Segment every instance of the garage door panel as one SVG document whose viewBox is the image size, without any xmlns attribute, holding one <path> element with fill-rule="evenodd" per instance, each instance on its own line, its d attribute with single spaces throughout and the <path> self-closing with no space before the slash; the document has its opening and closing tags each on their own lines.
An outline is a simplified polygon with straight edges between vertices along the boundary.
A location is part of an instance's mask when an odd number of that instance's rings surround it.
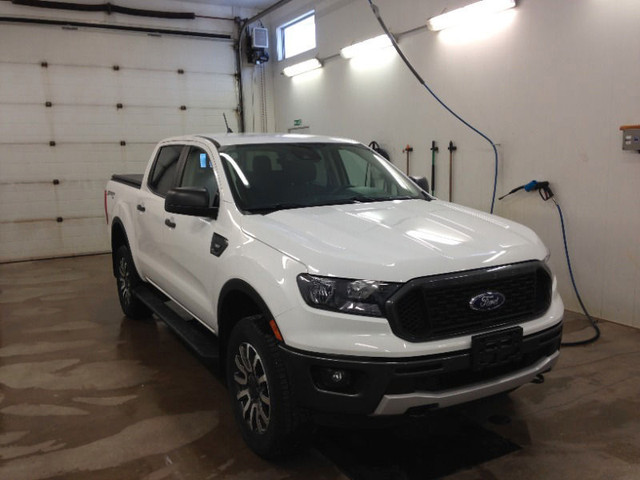
<svg viewBox="0 0 640 480">
<path fill-rule="evenodd" d="M 102 197 L 96 197 L 95 192 L 103 190 L 105 183 L 101 181 L 78 181 L 68 180 L 55 185 L 49 182 L 11 185 L 0 185 L 0 215 L 3 220 L 12 222 L 39 219 L 55 219 L 59 217 L 77 217 L 102 215 L 104 210 Z"/>
<path fill-rule="evenodd" d="M 24 106 L 6 105 L 0 113 L 0 143 L 21 144 L 38 143 L 43 145 L 55 140 L 56 146 L 66 143 L 112 143 L 118 145 L 120 141 L 153 143 L 162 137 L 197 131 L 225 131 L 223 112 L 233 128 L 237 123 L 234 105 L 227 105 L 220 108 L 188 107 L 184 112 L 178 108 L 126 107 L 121 110 L 107 108 L 58 106 L 50 110 L 36 106 Z M 176 131 L 176 126 L 182 130 Z"/>
<path fill-rule="evenodd" d="M 54 180 L 53 179 L 55 161 L 54 148 L 44 145 L 30 144 L 32 145 L 19 145 L 11 144 L 1 146 L 3 156 L 0 162 L 0 181 L 3 183 L 14 183 L 32 181 Z"/>
<path fill-rule="evenodd" d="M 61 143 L 68 142 L 114 142 L 121 138 L 124 133 L 122 126 L 122 119 L 123 114 L 114 108 L 98 107 L 100 108 L 84 107 L 71 107 L 63 106 L 55 109 L 54 121 L 55 135 L 56 141 Z"/>
<path fill-rule="evenodd" d="M 136 111 L 126 116 L 124 127 L 125 131 L 135 130 L 136 138 L 149 140 L 189 133 L 220 132 L 226 131 L 223 115 L 225 113 L 230 126 L 237 131 L 237 123 L 235 109 L 206 109 L 190 108 L 184 112 L 177 109 L 158 109 L 143 111 Z M 158 133 L 163 134 L 158 137 Z"/>
<path fill-rule="evenodd" d="M 230 74 L 192 73 L 178 74 L 174 72 L 127 70 L 115 72 L 110 68 L 93 67 L 89 68 L 69 66 L 50 66 L 46 69 L 34 64 L 0 64 L 0 85 L 12 84 L 12 89 L 4 88 L 0 90 L 0 102 L 44 105 L 48 100 L 56 105 L 106 105 L 115 107 L 118 103 L 134 105 L 155 105 L 159 106 L 180 105 L 192 98 L 206 105 L 214 106 L 225 100 L 229 101 L 229 95 L 235 95 L 235 78 Z M 211 88 L 214 83 L 217 88 Z"/>
<path fill-rule="evenodd" d="M 129 71 L 122 72 L 117 80 L 119 84 L 118 101 L 126 105 L 180 106 L 185 104 L 189 105 L 189 100 L 196 100 L 200 105 L 215 107 L 233 100 L 235 95 L 235 79 L 232 75 L 188 73 L 181 75 L 163 72 L 152 72 Z"/>
<path fill-rule="evenodd" d="M 98 218 L 70 219 L 58 224 L 55 220 L 15 222 L 2 223 L 0 231 L 0 262 L 4 262 L 19 259 L 31 259 L 73 255 L 102 252 L 109 250 L 105 217 Z"/>
<path fill-rule="evenodd" d="M 184 78 L 181 91 L 185 100 L 187 105 L 209 107 L 220 107 L 222 106 L 234 108 L 237 104 L 229 102 L 234 99 L 236 94 L 236 87 L 234 79 L 227 76 L 217 76 L 216 88 L 211 88 L 210 77 L 203 75 L 189 75 Z"/>
<path fill-rule="evenodd" d="M 57 106 L 49 109 L 43 106 L 27 105 L 20 106 L 8 104 L 0 115 L 1 143 L 42 143 L 70 141 L 89 141 L 94 142 L 113 141 L 120 138 L 123 132 L 121 118 L 116 108 L 106 108 Z"/>
<path fill-rule="evenodd" d="M 238 131 L 235 55 L 231 42 L 164 36 L 159 38 L 136 34 L 84 30 L 68 31 L 50 27 L 3 25 L 0 48 L 0 261 L 89 253 L 108 249 L 103 208 L 103 190 L 112 173 L 143 173 L 155 145 L 162 138 L 188 133 L 225 131 L 224 112 L 232 129 Z"/>
<path fill-rule="evenodd" d="M 24 103 L 24 102 L 44 104 L 47 99 L 45 88 L 46 84 L 41 77 L 40 67 L 36 65 L 24 64 L 17 63 L 13 64 L 6 64 L 0 63 L 0 87 L 0 104 L 5 103 Z M 11 85 L 11 88 L 7 88 L 6 85 Z"/>
<path fill-rule="evenodd" d="M 52 133 L 52 126 L 51 111 L 47 111 L 44 105 L 33 105 L 5 104 L 0 107 L 0 143 L 25 143 L 50 141 Z"/>
<path fill-rule="evenodd" d="M 184 127 L 187 132 L 195 132 L 202 125 L 207 125 L 208 129 L 202 132 L 224 132 L 227 130 L 224 122 L 223 113 L 225 113 L 229 124 L 233 131 L 237 132 L 237 116 L 236 112 L 231 110 L 223 111 L 208 111 L 196 112 L 185 119 Z"/>
<path fill-rule="evenodd" d="M 181 103 L 184 86 L 177 73 L 159 72 L 124 71 L 117 80 L 119 84 L 120 91 L 118 93 L 121 102 L 127 106 L 131 105 L 166 106 L 178 107 Z"/>
<path fill-rule="evenodd" d="M 178 74 L 170 72 L 144 71 L 134 70 L 114 71 L 110 68 L 94 68 L 60 67 L 51 69 L 53 74 L 56 70 L 55 81 L 51 81 L 49 88 L 56 104 L 79 105 L 101 105 L 115 107 L 119 103 L 126 105 L 156 105 L 160 106 L 179 105 L 181 86 Z"/>
<path fill-rule="evenodd" d="M 119 88 L 117 73 L 107 68 L 62 66 L 53 65 L 47 68 L 44 81 L 48 82 L 49 100 L 58 105 L 62 104 L 69 105 L 114 105 L 120 102 L 118 92 Z"/>
<path fill-rule="evenodd" d="M 0 184 L 5 184 L 31 182 L 44 182 L 53 184 L 53 180 L 103 180 L 105 184 L 113 173 L 143 173 L 149 157 L 154 149 L 154 143 L 119 145 L 115 143 L 111 144 L 60 144 L 55 147 L 50 147 L 46 145 L 6 145 L 2 147 L 3 157 L 0 163 Z"/>
<path fill-rule="evenodd" d="M 162 67 L 171 70 L 181 68 L 188 72 L 225 73 L 233 72 L 235 68 L 235 53 L 231 42 L 213 42 L 201 39 L 194 39 L 178 38 L 172 41 L 166 37 L 162 39 L 163 44 L 161 48 L 163 57 Z M 151 68 L 151 65 L 146 65 L 147 68 Z"/>
<path fill-rule="evenodd" d="M 50 109 L 38 106 L 5 106 L 0 114 L 0 143 L 36 143 L 47 144 L 51 141 L 55 141 L 56 145 L 67 143 L 112 143 L 117 144 L 121 141 L 132 141 L 154 142 L 165 136 L 169 136 L 196 131 L 224 131 L 223 113 L 227 113 L 227 118 L 230 123 L 235 116 L 234 107 L 229 103 L 218 108 L 202 107 L 187 107 L 184 111 L 177 107 L 124 107 L 120 110 L 111 107 L 65 106 L 55 106 Z M 176 132 L 175 127 L 183 128 Z"/>
<path fill-rule="evenodd" d="M 27 221 L 23 223 L 11 222 L 2 221 L 2 227 L 0 230 L 0 261 L 7 261 L 19 259 L 40 258 L 44 258 L 52 256 L 64 256 L 66 252 L 62 236 L 62 230 L 53 220 L 44 222 L 33 222 Z"/>
<path fill-rule="evenodd" d="M 219 41 L 197 38 L 170 36 L 153 37 L 143 34 L 83 29 L 71 31 L 56 27 L 38 26 L 28 27 L 17 25 L 2 25 L 3 40 L 0 46 L 0 55 L 8 61 L 22 62 L 26 59 L 37 62 L 46 61 L 53 63 L 75 65 L 92 65 L 134 67 L 145 69 L 175 69 L 182 68 L 186 70 L 225 73 L 233 70 L 235 63 L 235 55 L 232 41 Z"/>
</svg>

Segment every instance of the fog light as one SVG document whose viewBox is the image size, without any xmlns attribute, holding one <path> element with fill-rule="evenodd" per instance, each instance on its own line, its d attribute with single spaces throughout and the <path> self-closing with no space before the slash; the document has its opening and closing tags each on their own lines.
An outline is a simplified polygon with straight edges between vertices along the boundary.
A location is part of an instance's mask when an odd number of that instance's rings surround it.
<svg viewBox="0 0 640 480">
<path fill-rule="evenodd" d="M 344 393 L 354 393 L 356 384 L 356 376 L 351 372 L 347 370 L 322 367 L 316 367 L 312 369 L 312 375 L 314 382 L 319 389 L 329 391 Z"/>
<path fill-rule="evenodd" d="M 338 384 L 343 383 L 347 377 L 348 376 L 347 372 L 346 372 L 342 370 L 334 370 L 331 374 L 330 378 L 333 383 Z"/>
</svg>

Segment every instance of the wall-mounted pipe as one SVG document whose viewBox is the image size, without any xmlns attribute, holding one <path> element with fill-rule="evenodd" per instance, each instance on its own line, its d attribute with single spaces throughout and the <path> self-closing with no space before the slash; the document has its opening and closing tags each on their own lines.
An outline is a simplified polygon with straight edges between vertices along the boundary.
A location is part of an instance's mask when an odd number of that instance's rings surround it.
<svg viewBox="0 0 640 480">
<path fill-rule="evenodd" d="M 245 132 L 244 109 L 243 83 L 242 78 L 242 38 L 246 25 L 246 21 L 242 20 L 239 17 L 235 19 L 238 30 L 238 38 L 237 42 L 234 46 L 236 57 L 236 63 L 238 91 L 238 125 L 240 134 Z"/>
<path fill-rule="evenodd" d="M 208 33 L 191 31 L 129 26 L 86 22 L 81 22 L 61 20 L 41 19 L 18 17 L 12 17 L 0 16 L 0 22 L 9 23 L 37 24 L 44 25 L 52 25 L 66 27 L 78 27 L 135 32 L 144 33 L 155 35 L 172 35 L 224 40 L 230 40 L 233 38 L 228 34 Z"/>
<path fill-rule="evenodd" d="M 160 18 L 171 19 L 185 19 L 192 20 L 196 18 L 195 12 L 170 12 L 123 7 L 111 3 L 95 4 L 83 4 L 53 1 L 35 0 L 11 0 L 11 3 L 16 5 L 52 9 L 91 12 L 104 12 L 108 14 L 117 13 L 135 16 Z"/>
<path fill-rule="evenodd" d="M 236 23 L 238 27 L 238 36 L 237 45 L 235 46 L 236 54 L 236 61 L 238 73 L 238 81 L 239 103 L 238 107 L 239 125 L 240 133 L 245 131 L 244 109 L 242 75 L 242 49 L 243 41 L 247 26 L 259 20 L 270 13 L 283 6 L 291 2 L 293 0 L 280 0 L 261 12 L 248 19 L 244 19 L 236 18 Z"/>
</svg>

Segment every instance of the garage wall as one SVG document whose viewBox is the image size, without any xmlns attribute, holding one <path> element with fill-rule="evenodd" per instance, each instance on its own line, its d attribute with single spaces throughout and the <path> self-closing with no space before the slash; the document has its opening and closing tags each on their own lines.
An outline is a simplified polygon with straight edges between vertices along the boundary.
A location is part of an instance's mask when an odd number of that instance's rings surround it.
<svg viewBox="0 0 640 480">
<path fill-rule="evenodd" d="M 640 61 L 640 4 L 637 0 L 601 1 L 521 0 L 504 30 L 484 39 L 457 44 L 443 35 L 423 30 L 401 37 L 400 45 L 434 89 L 458 112 L 500 144 L 501 162 L 498 195 L 533 179 L 550 180 L 565 214 L 574 269 L 582 296 L 593 315 L 640 328 L 640 154 L 622 151 L 619 125 L 640 123 Z M 490 205 L 494 161 L 488 144 L 451 118 L 420 87 L 394 53 L 374 66 L 358 65 L 339 58 L 328 59 L 321 71 L 291 79 L 279 75 L 284 64 L 273 65 L 277 130 L 287 130 L 297 118 L 310 126 L 311 133 L 349 136 L 367 143 L 374 138 L 392 153 L 394 163 L 405 169 L 405 156 L 400 152 L 407 143 L 414 147 L 411 174 L 429 174 L 431 140 L 436 140 L 441 148 L 437 161 L 436 195 L 448 199 L 448 141 L 453 140 L 458 147 L 454 162 L 454 201 L 487 211 Z M 330 57 L 347 45 L 382 33 L 366 1 L 335 0 L 316 2 L 294 2 L 268 19 L 272 29 L 301 13 L 316 7 L 318 49 L 299 59 Z M 496 213 L 532 227 L 552 250 L 551 264 L 559 279 L 560 290 L 569 310 L 580 310 L 570 286 L 557 212 L 551 201 L 545 203 L 535 194 L 521 193 L 497 204 Z M 379 0 L 375 1 L 393 32 L 398 33 L 423 25 L 427 18 L 465 3 L 461 1 Z"/>
<path fill-rule="evenodd" d="M 108 251 L 103 204 L 103 188 L 112 173 L 141 173 L 156 142 L 164 137 L 188 133 L 225 131 L 223 112 L 234 130 L 238 132 L 236 64 L 233 41 L 168 35 L 161 36 L 100 29 L 0 23 L 0 262 Z M 173 20 L 37 9 L 0 2 L 0 16 L 17 16 L 185 30 L 236 36 L 233 21 L 208 19 Z M 190 11 L 202 15 L 226 17 L 249 16 L 255 12 L 174 1 L 123 2 L 129 7 L 174 11 Z M 253 124 L 254 112 L 250 110 L 247 116 Z M 251 88 L 253 80 L 249 77 L 246 87 Z"/>
</svg>

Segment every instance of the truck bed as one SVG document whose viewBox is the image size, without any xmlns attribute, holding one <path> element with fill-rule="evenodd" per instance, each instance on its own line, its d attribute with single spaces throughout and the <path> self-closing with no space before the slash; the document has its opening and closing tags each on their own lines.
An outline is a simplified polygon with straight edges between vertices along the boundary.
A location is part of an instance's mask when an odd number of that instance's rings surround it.
<svg viewBox="0 0 640 480">
<path fill-rule="evenodd" d="M 140 189 L 141 187 L 144 174 L 113 174 L 111 180 L 122 183 L 135 188 Z"/>
</svg>

